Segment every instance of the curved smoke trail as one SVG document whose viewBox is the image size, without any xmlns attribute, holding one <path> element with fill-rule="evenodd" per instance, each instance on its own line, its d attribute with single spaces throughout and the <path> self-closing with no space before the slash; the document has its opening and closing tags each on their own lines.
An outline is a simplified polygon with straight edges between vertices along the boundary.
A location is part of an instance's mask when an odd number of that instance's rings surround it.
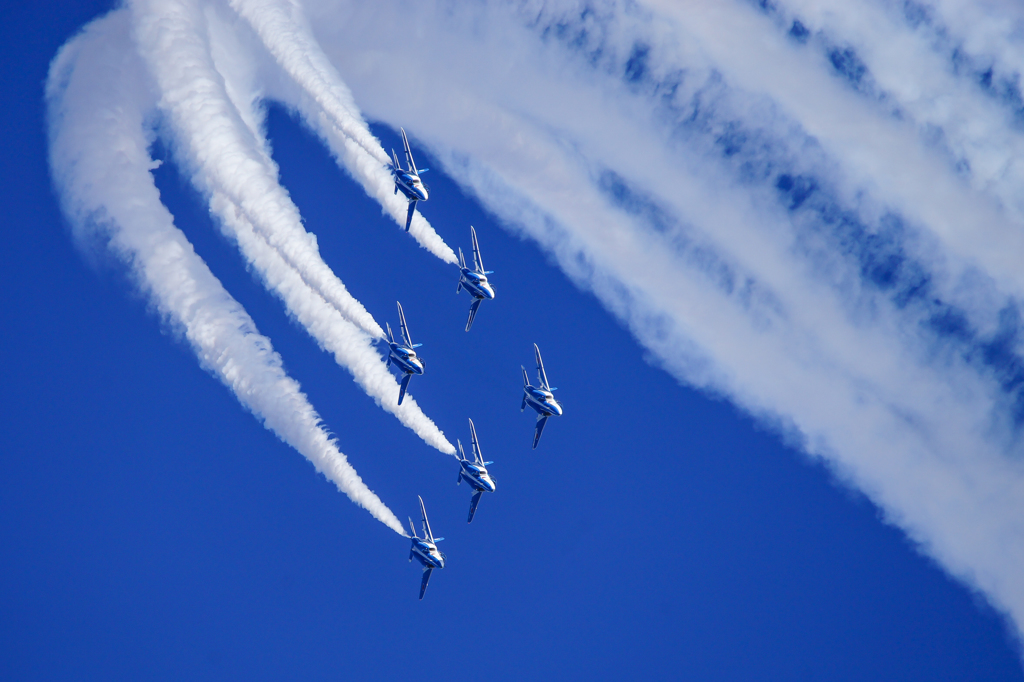
<svg viewBox="0 0 1024 682">
<path fill-rule="evenodd" d="M 372 345 L 371 336 L 382 339 L 383 332 L 321 259 L 313 236 L 303 229 L 299 212 L 277 180 L 277 168 L 267 154 L 263 134 L 245 122 L 257 119 L 251 99 L 228 95 L 232 72 L 217 70 L 209 40 L 212 8 L 203 8 L 197 0 L 137 0 L 131 4 L 135 42 L 161 93 L 158 104 L 169 120 L 179 154 L 185 157 L 193 172 L 193 180 L 209 199 L 211 209 L 270 289 L 280 297 L 291 315 L 344 367 L 350 371 L 358 384 L 383 407 L 430 445 L 449 455 L 455 449 L 412 398 L 397 406 L 399 386 Z"/>
<path fill-rule="evenodd" d="M 301 113 L 308 125 L 316 131 L 331 150 L 335 158 L 398 225 L 404 227 L 408 205 L 403 195 L 396 195 L 390 172 L 386 170 L 390 162 L 390 157 L 370 132 L 347 87 L 311 35 L 306 20 L 298 4 L 276 0 L 230 0 L 231 7 L 248 21 L 280 66 L 301 89 L 302 95 L 296 97 L 284 92 L 280 98 Z M 409 232 L 426 250 L 449 263 L 458 263 L 455 255 L 420 213 L 415 212 Z"/>
<path fill-rule="evenodd" d="M 413 115 L 419 135 L 451 174 L 493 212 L 549 249 L 574 280 L 597 295 L 676 378 L 727 396 L 832 464 L 838 475 L 867 493 L 922 549 L 1009 614 L 1019 632 L 1024 621 L 1024 468 L 1020 436 L 1024 418 L 1024 356 L 1020 306 L 1024 282 L 1018 262 L 1024 253 L 1016 167 L 990 153 L 997 148 L 1009 158 L 1024 140 L 1002 100 L 951 71 L 937 35 L 958 36 L 969 46 L 989 7 L 973 6 L 974 21 L 947 32 L 934 26 L 959 4 L 942 1 L 926 24 L 911 22 L 889 3 L 866 1 L 840 13 L 839 3 L 725 1 L 620 3 L 485 3 L 456 11 L 446 2 L 363 4 L 325 0 L 306 4 L 319 40 L 368 115 L 392 124 Z M 383 51 L 392 33 L 404 36 L 401 45 Z M 1021 50 L 1020 37 L 1003 32 L 1001 39 Z M 992 72 L 1009 73 L 1006 57 Z M 837 11 L 811 11 L 824 3 Z"/>
<path fill-rule="evenodd" d="M 404 534 L 401 523 L 360 478 L 325 430 L 318 416 L 295 381 L 284 372 L 280 358 L 239 303 L 230 296 L 173 223 L 173 218 L 162 204 L 150 170 L 156 166 L 147 151 L 153 139 L 147 133 L 146 118 L 156 105 L 148 77 L 134 52 L 129 35 L 129 15 L 120 9 L 94 22 L 62 49 L 51 67 L 47 88 L 51 168 L 66 213 L 79 240 L 101 236 L 124 262 L 130 266 L 138 284 L 164 318 L 188 340 L 203 366 L 232 390 L 240 402 L 278 436 L 309 459 L 314 466 L 355 502 L 397 533 Z"/>
</svg>

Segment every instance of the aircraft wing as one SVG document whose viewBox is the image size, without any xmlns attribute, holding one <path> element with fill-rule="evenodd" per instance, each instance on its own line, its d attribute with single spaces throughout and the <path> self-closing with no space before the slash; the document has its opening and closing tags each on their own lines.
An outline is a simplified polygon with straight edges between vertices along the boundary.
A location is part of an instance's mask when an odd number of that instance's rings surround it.
<svg viewBox="0 0 1024 682">
<path fill-rule="evenodd" d="M 536 343 L 534 344 L 538 375 L 538 379 L 542 387 L 550 390 L 550 386 L 547 378 L 539 348 Z"/>
<path fill-rule="evenodd" d="M 541 416 L 539 415 L 537 420 L 534 440 L 533 445 L 533 449 L 536 449 L 549 416 Z"/>
<path fill-rule="evenodd" d="M 419 598 L 421 601 L 424 595 L 432 572 L 432 568 L 426 567 L 423 572 Z"/>
<path fill-rule="evenodd" d="M 405 231 L 409 232 L 411 225 L 411 221 L 416 209 L 417 201 L 419 200 L 413 199 L 409 201 L 408 206 L 407 218 L 405 227 Z"/>
<path fill-rule="evenodd" d="M 482 263 L 482 258 L 475 229 L 471 225 L 471 233 L 473 253 L 474 265 L 475 271 L 479 273 L 484 273 L 484 267 Z"/>
<path fill-rule="evenodd" d="M 476 298 L 471 305 L 465 331 L 469 331 L 472 325 L 476 315 L 481 302 L 484 299 Z"/>
<path fill-rule="evenodd" d="M 412 374 L 406 374 L 403 378 L 401 382 L 400 389 L 400 393 L 398 401 L 398 404 L 401 405 L 408 388 L 409 383 L 411 379 Z"/>
<path fill-rule="evenodd" d="M 482 491 L 476 491 L 472 497 L 469 513 L 468 519 L 468 523 L 472 522 L 480 500 L 482 496 Z"/>
<path fill-rule="evenodd" d="M 475 462 L 479 463 L 483 463 L 482 455 L 474 424 L 470 418 L 469 423 L 471 434 L 471 442 Z"/>
<path fill-rule="evenodd" d="M 402 337 L 406 346 L 412 347 L 411 335 L 404 315 L 404 311 L 400 303 L 396 301 L 399 314 Z"/>
<path fill-rule="evenodd" d="M 400 128 L 403 140 L 404 149 L 409 169 L 416 175 L 418 175 L 418 171 L 416 168 L 411 151 L 407 136 L 403 128 Z"/>
<path fill-rule="evenodd" d="M 432 542 L 434 541 L 434 537 L 431 530 L 423 502 L 422 497 L 419 497 L 424 527 L 428 539 Z"/>
</svg>

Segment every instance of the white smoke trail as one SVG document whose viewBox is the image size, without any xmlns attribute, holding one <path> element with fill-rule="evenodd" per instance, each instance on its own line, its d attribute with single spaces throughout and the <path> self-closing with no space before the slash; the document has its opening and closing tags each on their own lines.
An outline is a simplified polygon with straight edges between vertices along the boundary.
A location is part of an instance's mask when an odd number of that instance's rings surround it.
<svg viewBox="0 0 1024 682">
<path fill-rule="evenodd" d="M 449 455 L 455 449 L 411 397 L 397 406 L 398 385 L 367 335 L 352 323 L 380 338 L 380 329 L 319 257 L 313 236 L 303 230 L 298 211 L 277 181 L 276 168 L 264 152 L 265 141 L 255 139 L 245 120 L 255 120 L 255 114 L 239 115 L 237 107 L 247 102 L 229 100 L 223 74 L 216 71 L 207 41 L 204 16 L 197 2 L 186 0 L 139 0 L 131 5 L 136 42 L 161 91 L 160 107 L 167 115 L 181 151 L 194 171 L 194 181 L 209 198 L 211 209 L 271 290 L 280 297 L 291 315 L 344 367 L 350 371 L 358 384 L 384 409 L 392 414 L 430 445 Z"/>
<path fill-rule="evenodd" d="M 308 125 L 316 131 L 332 151 L 338 164 L 347 170 L 369 195 L 380 203 L 384 212 L 405 228 L 407 203 L 403 195 L 396 195 L 391 174 L 386 169 L 391 159 L 369 130 L 348 89 L 311 34 L 305 17 L 298 3 L 278 0 L 230 0 L 231 7 L 249 22 L 278 63 L 302 90 L 304 96 L 291 98 L 284 94 L 280 97 L 302 114 Z M 455 255 L 418 211 L 413 218 L 409 232 L 429 252 L 449 263 L 458 263 Z"/>
<path fill-rule="evenodd" d="M 699 17 L 665 16 L 614 7 L 585 31 L 605 42 L 578 47 L 575 4 L 546 3 L 535 13 L 488 4 L 453 13 L 446 3 L 388 3 L 319 2 L 307 5 L 320 41 L 369 116 L 390 122 L 414 114 L 418 132 L 451 173 L 493 211 L 555 253 L 561 266 L 620 316 L 676 377 L 728 394 L 732 400 L 796 435 L 810 453 L 822 455 L 948 570 L 984 592 L 1020 626 L 1024 621 L 1024 474 L 1005 389 L 972 349 L 927 331 L 925 304 L 903 305 L 869 282 L 821 229 L 809 250 L 804 222 L 815 220 L 778 203 L 776 186 L 713 150 L 735 121 L 770 140 L 753 161 L 803 169 L 838 188 L 832 204 L 870 227 L 893 205 L 917 229 L 901 248 L 914 253 L 936 290 L 948 292 L 964 285 L 952 275 L 974 266 L 982 283 L 958 298 L 965 314 L 985 317 L 970 307 L 978 291 L 987 292 L 995 311 L 1013 300 L 984 282 L 995 280 L 1008 292 L 1022 290 L 1015 263 L 1024 252 L 1012 220 L 984 193 L 960 183 L 944 158 L 921 145 L 916 126 L 896 121 L 837 82 L 823 63 L 801 63 L 750 8 L 729 3 L 686 5 Z M 629 54 L 642 39 L 650 50 L 646 68 L 658 75 L 684 73 L 669 87 L 631 85 L 623 77 Z M 380 49 L 393 32 L 406 38 L 394 51 Z M 661 107 L 666 101 L 684 111 L 674 120 Z M 720 38 L 727 47 L 703 48 Z M 700 120 L 687 128 L 676 120 Z"/>
<path fill-rule="evenodd" d="M 404 534 L 400 521 L 363 482 L 331 439 L 297 383 L 284 372 L 280 358 L 239 303 L 230 296 L 173 223 L 173 218 L 161 202 L 150 171 L 155 165 L 147 150 L 153 139 L 146 134 L 145 117 L 157 105 L 152 86 L 139 61 L 129 36 L 129 18 L 126 10 L 118 10 L 94 22 L 61 50 L 52 65 L 47 85 L 51 169 L 67 215 L 78 239 L 107 239 L 110 249 L 130 267 L 138 285 L 148 296 L 163 319 L 188 340 L 203 366 L 232 390 L 240 402 L 277 435 L 311 461 L 314 466 L 355 502 L 397 533 Z"/>
</svg>

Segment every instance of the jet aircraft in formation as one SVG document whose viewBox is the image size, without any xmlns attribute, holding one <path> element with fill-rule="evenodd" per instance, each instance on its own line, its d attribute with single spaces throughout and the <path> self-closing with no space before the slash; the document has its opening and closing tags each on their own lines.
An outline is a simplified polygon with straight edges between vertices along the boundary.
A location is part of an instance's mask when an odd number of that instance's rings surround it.
<svg viewBox="0 0 1024 682">
<path fill-rule="evenodd" d="M 457 484 L 465 480 L 473 490 L 467 523 L 472 522 L 483 493 L 496 491 L 496 482 L 486 468 L 494 462 L 484 462 L 474 423 L 469 419 L 472 459 L 466 457 L 461 441 L 457 440 L 460 469 Z M 531 385 L 527 372 L 523 367 L 524 390 L 521 411 L 528 405 L 538 413 L 533 444 L 536 449 L 548 418 L 561 415 L 564 409 L 553 395 L 554 388 L 549 385 L 538 345 L 534 344 L 538 376 L 538 386 Z M 465 330 L 470 330 L 482 301 L 495 299 L 495 292 L 487 277 L 492 271 L 485 271 L 475 230 L 471 225 L 473 268 L 467 267 L 463 253 L 459 248 L 460 277 L 456 293 L 465 288 L 473 298 Z M 423 537 L 419 537 L 411 518 L 409 522 L 412 544 L 408 560 L 417 559 L 423 568 L 419 599 L 423 599 L 432 571 L 436 568 L 445 568 L 446 557 L 436 546 L 443 538 L 434 538 L 429 522 L 422 497 L 419 497 Z M 398 400 L 401 406 L 412 375 L 424 373 L 424 363 L 414 350 L 423 344 L 413 344 L 402 306 L 398 303 L 401 337 L 401 342 L 396 342 L 389 324 L 387 330 L 390 351 L 387 361 L 388 368 L 393 362 L 404 374 Z M 408 200 L 409 206 L 405 228 L 408 232 L 418 202 L 428 200 L 428 189 L 419 177 L 429 169 L 417 170 L 405 131 L 401 129 L 407 168 L 403 169 L 394 151 L 391 169 L 395 182 L 395 193 L 401 191 Z"/>
<path fill-rule="evenodd" d="M 401 344 L 395 341 L 390 325 L 386 323 L 390 350 L 386 366 L 390 367 L 393 362 L 404 374 L 401 385 L 397 404 L 401 405 L 407 390 L 411 377 L 415 374 L 419 375 L 423 374 L 424 368 L 423 360 L 418 356 L 414 349 L 423 345 L 412 343 L 409 331 L 401 304 L 397 301 L 397 305 L 400 321 L 400 328 L 402 339 Z"/>
<path fill-rule="evenodd" d="M 423 538 L 418 537 L 416 530 L 411 518 L 409 518 L 409 523 L 412 534 L 410 538 L 412 542 L 409 558 L 410 563 L 414 557 L 423 565 L 423 572 L 419 598 L 422 600 L 432 572 L 436 568 L 444 568 L 446 557 L 437 547 L 436 543 L 441 541 L 445 538 L 435 538 L 430 527 L 422 497 L 419 497 L 422 516 L 422 526 Z"/>
<path fill-rule="evenodd" d="M 457 440 L 459 456 L 460 470 L 457 485 L 465 480 L 473 490 L 468 518 L 468 523 L 472 522 L 483 492 L 494 492 L 496 488 L 496 482 L 487 471 L 486 466 L 494 463 L 483 461 L 480 446 L 472 419 L 469 419 L 469 423 L 471 436 L 472 460 L 466 458 L 461 442 Z"/>
<path fill-rule="evenodd" d="M 391 169 L 395 182 L 395 193 L 401 191 L 408 200 L 408 210 L 405 231 L 409 231 L 412 219 L 418 201 L 427 201 L 429 195 L 428 189 L 419 176 L 430 169 L 417 170 L 413 158 L 407 137 L 403 127 L 401 131 L 407 168 L 403 169 L 394 150 L 392 150 L 393 156 L 393 162 Z"/>
<path fill-rule="evenodd" d="M 493 273 L 493 271 L 485 271 L 482 263 L 482 259 L 475 229 L 471 226 L 473 269 L 467 268 L 461 248 L 459 250 L 460 278 L 457 289 L 458 294 L 464 287 L 474 300 L 471 305 L 465 331 L 469 331 L 474 321 L 478 308 L 483 300 L 491 300 L 495 298 L 495 291 L 486 276 Z"/>
<path fill-rule="evenodd" d="M 548 418 L 552 416 L 560 416 L 563 412 L 562 406 L 554 397 L 552 393 L 556 388 L 550 387 L 544 367 L 539 347 L 534 344 L 538 376 L 538 386 L 531 386 L 526 369 L 522 368 L 524 383 L 524 394 L 521 406 L 521 412 L 528 405 L 537 412 L 537 419 L 533 446 L 533 450 L 537 447 Z"/>
</svg>

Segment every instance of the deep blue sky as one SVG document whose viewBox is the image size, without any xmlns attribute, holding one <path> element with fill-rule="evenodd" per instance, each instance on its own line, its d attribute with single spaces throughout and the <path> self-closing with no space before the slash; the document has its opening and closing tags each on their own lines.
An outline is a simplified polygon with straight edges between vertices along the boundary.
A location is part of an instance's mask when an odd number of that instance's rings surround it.
<svg viewBox="0 0 1024 682">
<path fill-rule="evenodd" d="M 425 445 L 366 397 L 246 270 L 236 250 L 211 222 L 200 198 L 169 162 L 156 175 L 165 200 L 198 251 L 271 339 L 363 478 L 403 520 L 423 494 L 450 562 L 418 602 L 419 569 L 407 563 L 408 543 L 353 505 L 301 457 L 261 427 L 158 321 L 115 263 L 91 268 L 75 249 L 56 203 L 46 167 L 42 89 L 48 63 L 62 42 L 111 3 L 47 1 L 5 5 L 1 49 L 4 233 L 0 327 L 0 680 L 550 679 L 570 677 L 717 680 L 1020 680 L 1022 666 L 999 616 L 920 554 L 861 496 L 722 401 L 684 388 L 644 359 L 643 351 L 591 296 L 574 288 L 545 254 L 496 223 L 436 170 L 427 176 L 433 195 L 422 211 L 452 247 L 469 245 L 468 225 L 476 225 L 499 297 L 484 305 L 470 334 L 462 332 L 470 298 L 454 294 L 458 272 L 420 249 L 334 165 L 317 141 L 281 109 L 270 110 L 269 131 L 283 179 L 332 268 L 378 320 L 395 322 L 394 300 L 401 300 L 428 367 L 411 392 L 450 438 L 468 439 L 466 417 L 473 417 L 500 489 L 484 499 L 473 526 L 465 524 L 470 492 L 455 485 L 457 464 Z M 550 423 L 538 451 L 529 450 L 534 418 L 520 412 L 520 364 L 529 365 L 537 341 L 567 414 Z M 376 127 L 386 148 L 399 143 L 391 129 Z M 420 151 L 419 166 L 435 165 Z"/>
</svg>

